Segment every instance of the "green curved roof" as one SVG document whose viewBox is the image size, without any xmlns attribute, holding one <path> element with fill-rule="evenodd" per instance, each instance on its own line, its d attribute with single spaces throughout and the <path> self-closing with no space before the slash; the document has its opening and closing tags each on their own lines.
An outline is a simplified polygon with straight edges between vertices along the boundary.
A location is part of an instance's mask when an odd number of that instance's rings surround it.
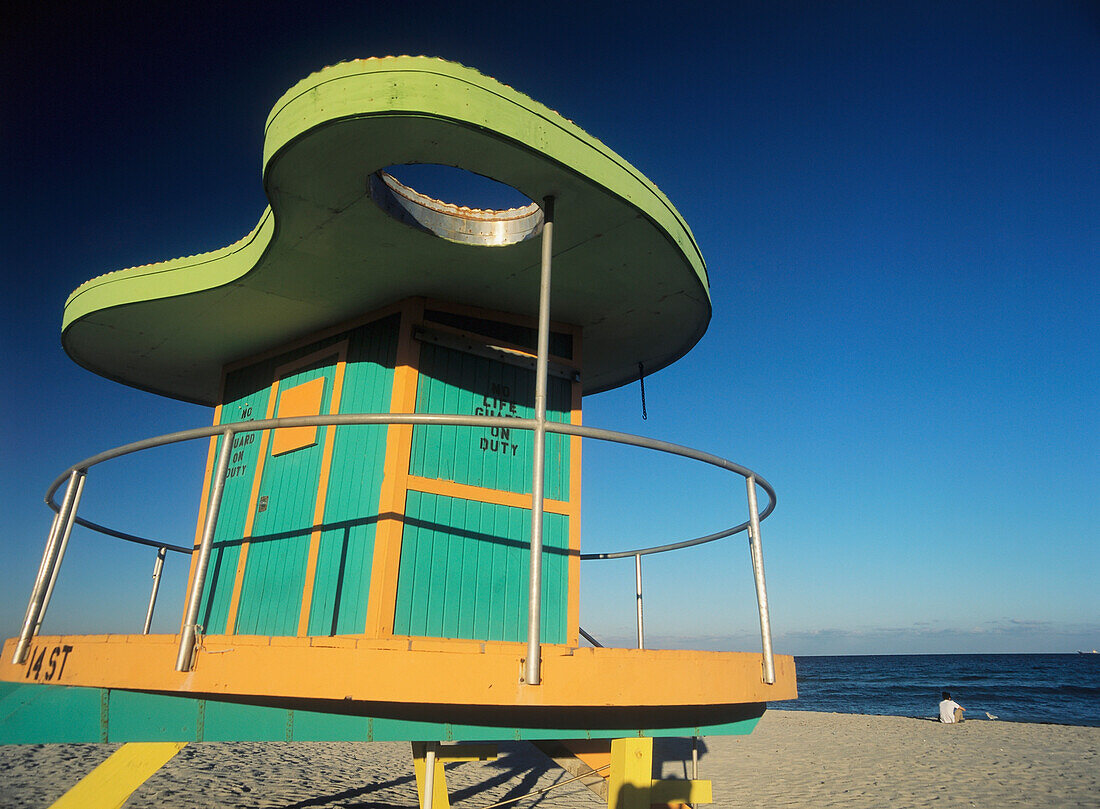
<svg viewBox="0 0 1100 809">
<path fill-rule="evenodd" d="M 62 337 L 67 354 L 86 368 L 129 385 L 189 401 L 210 404 L 218 400 L 222 366 L 414 294 L 534 316 L 538 312 L 539 238 L 499 248 L 457 243 L 407 225 L 383 210 L 368 193 L 372 174 L 393 164 L 432 163 L 456 166 L 509 184 L 536 201 L 555 196 L 552 318 L 584 327 L 582 388 L 589 394 L 636 379 L 638 361 L 651 373 L 680 358 L 700 339 L 710 319 L 710 300 L 704 261 L 687 225 L 665 196 L 629 163 L 559 114 L 475 70 L 431 57 L 389 57 L 344 63 L 325 69 L 298 83 L 277 102 L 265 127 L 263 184 L 270 204 L 253 231 L 236 244 L 208 253 L 112 272 L 86 282 L 71 294 L 65 306 Z"/>
</svg>

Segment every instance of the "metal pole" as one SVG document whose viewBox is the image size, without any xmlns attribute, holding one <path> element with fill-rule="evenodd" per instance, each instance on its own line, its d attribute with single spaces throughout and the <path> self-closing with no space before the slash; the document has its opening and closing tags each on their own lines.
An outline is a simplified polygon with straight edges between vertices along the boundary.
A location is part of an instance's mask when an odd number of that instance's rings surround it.
<svg viewBox="0 0 1100 809">
<path fill-rule="evenodd" d="M 593 646 L 597 648 L 604 648 L 602 643 L 601 643 L 581 627 L 578 626 L 579 634 Z"/>
<path fill-rule="evenodd" d="M 142 634 L 149 635 L 153 616 L 164 562 L 167 549 L 164 546 L 158 549 L 152 576 L 153 583 L 143 630 Z"/>
<path fill-rule="evenodd" d="M 769 613 L 763 564 L 759 516 L 757 505 L 755 476 L 746 476 L 749 516 L 750 549 L 758 603 L 763 655 L 763 681 L 768 684 L 775 684 L 775 674 Z"/>
<path fill-rule="evenodd" d="M 32 591 L 16 648 L 13 657 L 13 665 L 24 664 L 31 640 L 39 623 L 44 598 L 58 553 L 61 536 L 69 519 L 80 483 L 85 473 L 81 470 L 73 470 L 70 475 L 64 499 L 50 530 L 41 564 Z"/>
<path fill-rule="evenodd" d="M 637 649 L 644 649 L 643 612 L 642 580 L 641 577 L 641 554 L 635 554 L 636 592 L 637 626 Z"/>
<path fill-rule="evenodd" d="M 32 591 L 37 586 L 40 579 L 45 577 L 48 564 L 50 552 L 50 539 L 59 529 L 60 524 L 62 507 L 60 505 L 51 523 L 51 527 L 47 536 L 47 542 L 44 548 L 40 566 L 36 574 L 35 584 L 32 587 Z M 31 606 L 28 604 L 28 614 Z"/>
<path fill-rule="evenodd" d="M 423 799 L 421 803 L 422 809 L 432 809 L 434 794 L 434 781 L 436 758 L 438 742 L 426 742 L 425 765 L 424 792 Z"/>
<path fill-rule="evenodd" d="M 554 213 L 554 197 L 548 196 L 543 199 L 544 221 L 543 225 L 539 302 L 538 341 L 535 398 L 531 525 L 527 654 L 525 663 L 524 682 L 528 685 L 537 685 L 541 682 L 540 665 L 541 647 L 540 640 L 541 618 L 541 575 L 544 485 L 547 372 L 549 349 L 552 240 Z"/>
<path fill-rule="evenodd" d="M 698 780 L 698 741 L 699 737 L 692 735 L 692 757 L 691 780 Z M 688 804 L 691 809 L 695 809 L 696 804 Z"/>
<path fill-rule="evenodd" d="M 75 497 L 66 519 L 56 559 L 53 564 L 49 582 L 42 602 L 33 635 L 39 635 L 46 611 L 50 603 L 60 569 L 70 538 L 86 479 L 86 473 L 82 473 L 78 481 Z"/>
<path fill-rule="evenodd" d="M 206 517 L 193 579 L 186 607 L 176 665 L 176 671 L 190 671 L 196 639 L 197 621 L 205 579 L 227 472 L 231 456 L 234 433 L 232 429 L 226 429 L 223 434 L 223 443 L 214 475 L 213 487 Z"/>
</svg>

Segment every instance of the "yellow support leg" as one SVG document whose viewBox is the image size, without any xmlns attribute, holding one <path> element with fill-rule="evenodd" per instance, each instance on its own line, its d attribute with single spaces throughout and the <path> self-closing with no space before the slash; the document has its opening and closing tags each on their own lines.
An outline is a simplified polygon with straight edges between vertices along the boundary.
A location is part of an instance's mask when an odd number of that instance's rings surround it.
<svg viewBox="0 0 1100 809">
<path fill-rule="evenodd" d="M 653 740 L 649 738 L 627 738 L 613 740 L 611 746 L 611 766 L 608 787 L 608 809 L 651 809 L 650 793 L 652 781 L 652 756 Z"/>
<path fill-rule="evenodd" d="M 712 802 L 711 781 L 695 780 L 653 780 L 653 740 L 649 738 L 614 739 L 611 744 L 611 762 L 607 797 L 609 809 L 649 809 L 653 807 L 681 807 L 686 804 L 694 805 Z"/>
<path fill-rule="evenodd" d="M 412 748 L 419 806 L 424 808 L 425 802 L 426 757 L 427 742 L 411 742 Z M 432 809 L 450 809 L 449 800 L 443 764 L 443 760 L 437 755 L 435 759 L 432 794 Z"/>
<path fill-rule="evenodd" d="M 713 803 L 712 786 L 710 780 L 654 780 L 651 789 L 650 798 L 652 806 L 671 807 L 683 807 L 687 805 L 694 806 L 700 804 Z"/>
<path fill-rule="evenodd" d="M 432 795 L 432 809 L 449 809 L 449 800 L 443 764 L 450 762 L 461 762 L 495 760 L 497 756 L 496 744 L 446 744 L 438 747 L 435 762 Z M 424 807 L 424 784 L 426 776 L 426 762 L 427 742 L 411 742 L 412 747 L 419 805 Z"/>
<path fill-rule="evenodd" d="M 124 745 L 80 781 L 52 805 L 51 809 L 119 809 L 138 788 L 185 746 L 187 742 L 173 743 L 129 743 Z"/>
</svg>

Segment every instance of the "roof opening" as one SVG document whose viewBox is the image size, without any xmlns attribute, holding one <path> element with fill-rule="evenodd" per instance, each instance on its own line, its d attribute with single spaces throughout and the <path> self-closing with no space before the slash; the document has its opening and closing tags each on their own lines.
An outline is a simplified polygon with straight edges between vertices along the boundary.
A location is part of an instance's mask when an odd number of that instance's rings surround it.
<svg viewBox="0 0 1100 809">
<path fill-rule="evenodd" d="M 384 171 L 404 185 L 426 196 L 461 207 L 485 210 L 503 210 L 528 207 L 533 202 L 521 192 L 509 185 L 464 169 L 446 165 L 427 163 L 416 163 L 389 166 Z"/>
<path fill-rule="evenodd" d="M 543 214 L 538 205 L 512 187 L 462 169 L 434 164 L 406 164 L 387 168 L 370 176 L 369 195 L 382 209 L 403 223 L 453 242 L 483 246 L 505 246 L 536 237 L 542 232 Z"/>
</svg>

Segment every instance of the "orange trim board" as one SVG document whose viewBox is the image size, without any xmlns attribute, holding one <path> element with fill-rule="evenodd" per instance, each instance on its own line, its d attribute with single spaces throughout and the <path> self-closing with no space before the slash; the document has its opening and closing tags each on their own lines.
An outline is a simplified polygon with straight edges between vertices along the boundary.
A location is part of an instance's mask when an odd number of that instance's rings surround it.
<svg viewBox="0 0 1100 809">
<path fill-rule="evenodd" d="M 228 632 L 235 631 L 248 555 L 265 465 L 269 453 L 268 448 L 272 441 L 272 432 L 279 433 L 283 430 L 264 430 L 261 435 L 256 466 L 254 472 L 246 517 L 228 612 L 226 626 Z M 338 375 L 342 385 L 343 368 L 347 347 L 347 340 L 343 340 L 277 367 L 274 374 L 275 378 L 270 388 L 266 412 L 266 419 L 273 419 L 277 405 L 281 404 L 280 390 L 281 380 L 294 371 L 319 362 L 327 357 L 335 357 L 333 394 L 330 400 L 330 410 L 339 403 L 335 380 Z M 328 469 L 325 465 L 323 457 L 318 483 L 318 493 L 327 486 Z M 311 534 L 310 560 L 315 571 L 316 563 L 315 545 L 320 543 Z M 326 430 L 326 451 L 331 461 L 331 441 L 335 430 Z M 301 604 L 298 624 L 301 624 Z M 320 524 L 315 518 L 314 525 Z"/>
<path fill-rule="evenodd" d="M 308 632 L 308 628 L 320 546 L 321 532 L 317 527 L 323 524 L 337 427 L 333 426 L 326 429 L 325 441 L 320 468 L 313 520 L 314 529 L 311 533 L 299 615 L 298 634 L 304 637 Z M 346 349 L 347 345 L 346 341 L 340 345 L 333 380 L 333 388 L 330 400 L 329 414 L 335 414 L 339 412 L 346 366 Z M 320 410 L 320 398 L 316 406 Z M 319 380 L 323 383 L 324 378 L 320 376 Z"/>
<path fill-rule="evenodd" d="M 388 426 L 379 504 L 379 522 L 376 529 L 365 629 L 365 634 L 376 637 L 392 636 L 396 605 L 398 572 L 400 564 L 403 522 L 400 518 L 404 515 L 413 426 L 392 424 Z M 413 328 L 423 320 L 424 300 L 419 298 L 406 299 L 402 310 L 389 413 L 410 413 L 415 411 L 419 358 L 419 342 L 412 338 Z"/>
<path fill-rule="evenodd" d="M 17 639 L 7 640 L 0 666 L 0 680 L 233 697 L 254 696 L 272 705 L 300 700 L 331 700 L 337 703 L 408 703 L 411 712 L 427 698 L 439 705 L 522 708 L 643 707 L 683 710 L 684 726 L 709 723 L 685 720 L 699 715 L 699 706 L 732 706 L 796 698 L 794 659 L 786 655 L 775 656 L 776 684 L 763 684 L 760 653 L 542 646 L 542 684 L 530 687 L 520 682 L 526 644 L 411 639 L 401 644 L 362 638 L 353 645 L 316 645 L 311 638 L 205 635 L 192 672 L 176 672 L 174 667 L 178 635 L 128 635 L 124 636 L 41 636 L 35 639 L 30 663 L 15 667 L 11 661 Z M 42 680 L 47 666 L 32 667 L 39 655 L 60 660 L 53 649 L 66 650 L 52 680 Z"/>
<path fill-rule="evenodd" d="M 204 528 L 210 495 L 212 473 L 213 473 L 219 436 L 215 435 L 210 437 L 205 469 L 193 548 L 198 549 L 201 543 L 201 539 Z M 190 592 L 194 579 L 198 555 L 193 553 L 190 561 L 187 585 L 187 592 Z M 222 410 L 222 403 L 215 406 L 213 423 L 216 427 L 220 422 Z M 184 620 L 186 616 L 181 616 L 181 627 Z M 224 376 L 223 378 L 223 391 L 224 389 Z"/>
<path fill-rule="evenodd" d="M 458 483 L 454 481 L 434 479 L 407 475 L 407 490 L 525 509 L 532 509 L 532 499 L 531 495 Z M 545 498 L 544 503 L 544 511 L 564 515 L 573 515 L 576 509 L 568 502 Z"/>
<path fill-rule="evenodd" d="M 277 418 L 319 415 L 324 392 L 325 378 L 321 376 L 283 391 L 276 412 Z M 315 445 L 318 427 L 314 426 L 287 428 L 275 430 L 272 442 L 271 451 L 272 457 Z"/>
<path fill-rule="evenodd" d="M 572 435 L 569 439 L 569 494 L 570 506 L 573 510 L 569 523 L 569 547 L 571 551 L 567 564 L 568 596 L 566 621 L 567 641 L 573 645 L 579 645 L 580 583 L 581 516 L 582 475 L 582 438 Z M 582 392 L 581 385 L 578 381 L 571 384 L 571 401 L 570 424 L 580 426 L 582 422 Z M 579 331 L 574 337 L 575 356 L 579 357 L 581 337 Z"/>
<path fill-rule="evenodd" d="M 232 633 L 235 629 L 240 597 L 248 555 L 249 542 L 252 532 L 265 461 L 267 456 L 271 430 L 263 430 L 261 435 L 248 503 L 233 585 L 227 612 L 226 631 Z M 278 379 L 270 389 L 265 418 L 269 419 L 273 418 L 278 397 Z"/>
</svg>

